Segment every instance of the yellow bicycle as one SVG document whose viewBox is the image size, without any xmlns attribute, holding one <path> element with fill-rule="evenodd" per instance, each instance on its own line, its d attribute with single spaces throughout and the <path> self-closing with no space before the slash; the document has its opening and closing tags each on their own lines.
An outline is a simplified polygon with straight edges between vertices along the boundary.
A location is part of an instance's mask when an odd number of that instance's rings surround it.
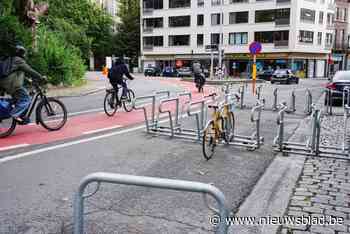
<svg viewBox="0 0 350 234">
<path fill-rule="evenodd" d="M 203 157 L 207 160 L 211 159 L 215 151 L 216 146 L 223 142 L 227 144 L 233 139 L 234 135 L 235 121 L 234 114 L 232 110 L 233 105 L 228 103 L 216 105 L 208 105 L 208 107 L 213 109 L 212 119 L 208 122 L 205 128 L 203 133 L 202 144 Z"/>
</svg>

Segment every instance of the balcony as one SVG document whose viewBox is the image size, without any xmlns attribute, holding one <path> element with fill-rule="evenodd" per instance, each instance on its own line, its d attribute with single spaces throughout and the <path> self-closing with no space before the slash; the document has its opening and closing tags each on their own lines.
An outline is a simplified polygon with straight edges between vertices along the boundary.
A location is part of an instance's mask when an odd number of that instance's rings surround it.
<svg viewBox="0 0 350 234">
<path fill-rule="evenodd" d="M 289 43 L 289 41 L 287 40 L 282 40 L 278 41 L 274 41 L 274 46 L 277 47 L 288 47 Z"/>
<path fill-rule="evenodd" d="M 144 51 L 152 51 L 154 47 L 153 45 L 144 45 L 143 48 Z"/>
<path fill-rule="evenodd" d="M 149 33 L 153 33 L 153 27 L 144 27 L 143 29 L 143 33 L 148 34 Z"/>
<path fill-rule="evenodd" d="M 276 4 L 284 4 L 291 3 L 291 0 L 276 0 Z"/>
<path fill-rule="evenodd" d="M 290 24 L 290 19 L 288 18 L 276 18 L 275 21 L 275 26 L 289 26 Z"/>
</svg>

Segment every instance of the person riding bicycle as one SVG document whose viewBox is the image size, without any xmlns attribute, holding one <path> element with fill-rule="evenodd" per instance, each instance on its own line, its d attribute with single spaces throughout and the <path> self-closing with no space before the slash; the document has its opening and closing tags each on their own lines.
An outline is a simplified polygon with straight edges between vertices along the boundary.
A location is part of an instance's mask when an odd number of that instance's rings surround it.
<svg viewBox="0 0 350 234">
<path fill-rule="evenodd" d="M 202 68 L 200 63 L 199 61 L 195 61 L 193 64 L 193 68 L 194 80 L 195 83 L 200 85 L 203 86 L 205 82 L 205 77 L 202 72 Z"/>
<path fill-rule="evenodd" d="M 127 89 L 128 91 L 127 83 L 124 81 L 123 76 L 125 75 L 128 79 L 133 80 L 134 80 L 134 77 L 130 74 L 128 69 L 122 58 L 117 58 L 117 59 L 114 63 L 108 74 L 109 81 L 110 83 L 113 87 L 117 95 L 118 95 L 118 85 L 121 85 L 122 87 L 122 94 L 121 99 L 127 99 Z"/>
<path fill-rule="evenodd" d="M 25 60 L 26 53 L 26 49 L 20 45 L 15 46 L 15 56 L 11 58 L 12 60 L 11 66 L 10 70 L 9 75 L 4 78 L 0 79 L 0 88 L 2 89 L 11 96 L 14 102 L 14 107 L 9 114 L 20 123 L 25 123 L 30 121 L 22 118 L 30 104 L 31 98 L 28 92 L 24 86 L 24 81 L 26 75 L 34 79 L 40 81 L 46 81 L 47 79 L 28 65 Z"/>
</svg>

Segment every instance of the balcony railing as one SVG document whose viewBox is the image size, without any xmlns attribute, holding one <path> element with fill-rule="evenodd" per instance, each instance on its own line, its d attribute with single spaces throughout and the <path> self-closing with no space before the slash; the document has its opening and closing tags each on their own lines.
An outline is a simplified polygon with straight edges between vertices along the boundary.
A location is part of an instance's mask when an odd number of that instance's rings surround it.
<svg viewBox="0 0 350 234">
<path fill-rule="evenodd" d="M 276 18 L 275 21 L 275 25 L 278 26 L 286 26 L 290 25 L 290 19 L 288 18 Z"/>
<path fill-rule="evenodd" d="M 274 41 L 274 46 L 277 47 L 288 47 L 289 43 L 289 41 L 287 40 L 282 40 L 278 41 Z"/>
<path fill-rule="evenodd" d="M 290 0 L 276 0 L 277 5 L 278 4 L 283 3 L 289 3 L 292 1 Z"/>
<path fill-rule="evenodd" d="M 144 33 L 152 33 L 153 31 L 153 27 L 144 27 L 143 30 Z"/>
</svg>

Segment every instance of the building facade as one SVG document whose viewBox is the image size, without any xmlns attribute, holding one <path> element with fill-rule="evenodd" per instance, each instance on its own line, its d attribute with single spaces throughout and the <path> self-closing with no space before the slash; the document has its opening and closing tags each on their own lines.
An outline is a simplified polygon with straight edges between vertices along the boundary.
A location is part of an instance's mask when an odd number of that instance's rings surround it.
<svg viewBox="0 0 350 234">
<path fill-rule="evenodd" d="M 258 70 L 281 68 L 287 67 L 292 69 L 302 77 L 324 77 L 328 71 L 328 58 L 334 43 L 334 19 L 335 9 L 334 0 L 142 0 L 141 5 L 141 67 L 156 66 L 163 68 L 167 66 L 189 66 L 193 60 L 200 60 L 207 68 L 210 63 L 210 52 L 206 51 L 206 45 L 219 44 L 222 34 L 222 54 L 227 73 L 234 76 L 245 76 L 250 72 L 252 60 L 249 51 L 249 44 L 254 41 L 259 41 L 262 45 L 262 53 L 257 56 L 257 66 Z M 215 65 L 217 62 L 219 53 L 215 53 Z"/>
</svg>

